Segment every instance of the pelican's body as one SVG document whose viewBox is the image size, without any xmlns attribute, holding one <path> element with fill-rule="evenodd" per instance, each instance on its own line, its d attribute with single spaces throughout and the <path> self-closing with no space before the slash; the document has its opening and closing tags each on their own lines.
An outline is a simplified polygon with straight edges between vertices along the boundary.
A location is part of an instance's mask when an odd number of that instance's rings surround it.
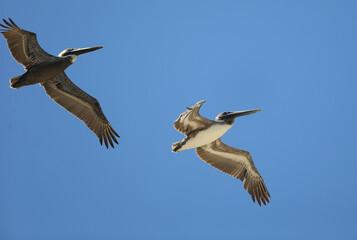
<svg viewBox="0 0 357 240">
<path fill-rule="evenodd" d="M 0 30 L 7 41 L 8 46 L 12 55 L 16 61 L 23 65 L 26 71 L 25 73 L 10 80 L 10 87 L 17 89 L 27 85 L 39 84 L 43 86 L 47 94 L 57 103 L 84 122 L 98 137 L 102 145 L 103 140 L 108 149 L 108 142 L 114 148 L 113 141 L 118 144 L 115 136 L 120 136 L 115 132 L 106 118 L 97 100 L 76 86 L 67 76 L 64 71 L 75 61 L 78 55 L 103 48 L 101 46 L 95 47 L 71 49 L 67 49 L 63 51 L 57 56 L 50 55 L 41 48 L 37 41 L 36 34 L 19 28 L 10 18 L 9 22 L 4 19 L 4 25 L 0 24 L 4 29 Z"/>
<path fill-rule="evenodd" d="M 227 124 L 223 122 L 214 122 L 213 120 L 213 122 L 208 128 L 202 129 L 191 134 L 187 137 L 181 142 L 180 141 L 181 145 L 175 152 L 179 152 L 183 150 L 195 148 L 208 144 L 216 140 L 225 134 L 233 125 Z"/>
<path fill-rule="evenodd" d="M 224 112 L 218 115 L 215 120 L 209 120 L 199 115 L 199 110 L 205 101 L 200 101 L 180 115 L 178 119 L 175 121 L 174 126 L 178 131 L 183 133 L 187 136 L 181 141 L 175 143 L 171 146 L 174 152 L 179 152 L 188 149 L 195 148 L 198 156 L 203 160 L 212 166 L 240 180 L 244 181 L 243 186 L 251 195 L 253 201 L 257 200 L 259 204 L 269 202 L 270 195 L 258 171 L 255 167 L 249 152 L 237 149 L 226 145 L 221 141 L 220 137 L 224 135 L 234 124 L 234 118 L 258 112 L 260 109 L 232 112 Z"/>
<path fill-rule="evenodd" d="M 73 56 L 66 56 L 62 57 L 55 57 L 45 62 L 31 67 L 22 75 L 11 79 L 10 81 L 11 87 L 16 89 L 27 85 L 31 85 L 39 83 L 43 85 L 50 80 L 54 78 L 60 74 L 74 62 Z"/>
</svg>

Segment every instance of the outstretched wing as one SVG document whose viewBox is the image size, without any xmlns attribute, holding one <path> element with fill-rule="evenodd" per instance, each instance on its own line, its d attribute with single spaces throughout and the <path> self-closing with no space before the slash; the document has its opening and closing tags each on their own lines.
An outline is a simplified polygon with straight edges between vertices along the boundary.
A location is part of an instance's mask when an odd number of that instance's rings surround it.
<svg viewBox="0 0 357 240">
<path fill-rule="evenodd" d="M 0 24 L 0 26 L 5 29 L 0 29 L 1 32 L 6 39 L 9 48 L 11 53 L 15 60 L 24 66 L 27 71 L 31 66 L 36 65 L 49 60 L 51 58 L 57 58 L 54 56 L 49 54 L 43 50 L 37 42 L 37 38 L 35 33 L 24 30 L 19 27 L 9 18 L 9 22 L 3 19 L 5 25 Z"/>
<path fill-rule="evenodd" d="M 205 101 L 201 100 L 190 108 L 187 107 L 187 110 L 179 116 L 179 118 L 174 122 L 174 126 L 176 130 L 187 135 L 196 130 L 208 127 L 212 122 L 212 120 L 207 119 L 199 115 L 199 111 L 201 107 Z"/>
<path fill-rule="evenodd" d="M 81 120 L 97 135 L 102 145 L 103 141 L 108 149 L 108 141 L 114 149 L 113 140 L 117 145 L 118 142 L 115 136 L 119 137 L 119 135 L 114 131 L 109 122 L 103 113 L 101 108 L 97 100 L 89 95 L 74 84 L 67 76 L 64 72 L 56 77 L 44 83 L 43 85 L 47 94 L 57 103 L 77 117 Z"/>
<path fill-rule="evenodd" d="M 243 181 L 243 186 L 248 192 L 251 196 L 253 201 L 257 200 L 260 206 L 262 201 L 264 205 L 269 201 L 270 195 L 265 185 L 263 180 L 255 166 L 250 154 L 246 151 L 241 150 L 225 145 L 220 139 L 217 140 L 209 144 L 196 148 L 196 152 L 199 157 L 206 162 L 212 166 L 234 177 Z"/>
</svg>

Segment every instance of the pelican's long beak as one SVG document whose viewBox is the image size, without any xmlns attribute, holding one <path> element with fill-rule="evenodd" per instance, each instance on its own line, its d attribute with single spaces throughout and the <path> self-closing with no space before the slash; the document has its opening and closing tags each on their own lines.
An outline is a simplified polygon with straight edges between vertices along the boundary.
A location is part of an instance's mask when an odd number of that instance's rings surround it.
<svg viewBox="0 0 357 240">
<path fill-rule="evenodd" d="M 243 116 L 248 115 L 261 111 L 261 109 L 255 109 L 251 110 L 239 111 L 230 112 L 225 116 L 222 118 L 235 118 Z"/>
<path fill-rule="evenodd" d="M 102 46 L 98 46 L 96 47 L 80 48 L 74 49 L 70 51 L 70 54 L 77 55 L 77 56 L 82 54 L 90 52 L 103 48 Z"/>
</svg>

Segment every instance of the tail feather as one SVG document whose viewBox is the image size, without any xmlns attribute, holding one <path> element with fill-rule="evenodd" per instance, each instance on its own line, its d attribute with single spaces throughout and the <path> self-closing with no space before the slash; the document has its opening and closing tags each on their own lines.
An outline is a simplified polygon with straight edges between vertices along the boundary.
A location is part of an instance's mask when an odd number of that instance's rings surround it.
<svg viewBox="0 0 357 240">
<path fill-rule="evenodd" d="M 21 84 L 22 76 L 24 75 L 20 75 L 20 76 L 15 77 L 11 79 L 10 80 L 10 87 L 16 89 L 21 88 L 19 87 L 25 86 Z"/>
<path fill-rule="evenodd" d="M 178 152 L 179 148 L 181 148 L 181 142 L 176 142 L 172 144 L 172 151 L 174 152 Z"/>
</svg>

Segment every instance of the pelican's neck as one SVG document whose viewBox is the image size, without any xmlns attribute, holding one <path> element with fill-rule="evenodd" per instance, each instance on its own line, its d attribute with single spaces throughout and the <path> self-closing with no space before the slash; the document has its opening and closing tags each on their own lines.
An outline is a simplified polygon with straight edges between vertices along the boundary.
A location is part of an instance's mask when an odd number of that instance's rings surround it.
<svg viewBox="0 0 357 240">
<path fill-rule="evenodd" d="M 71 59 L 71 63 L 74 63 L 76 61 L 77 57 L 77 55 L 73 54 L 68 54 L 68 49 L 67 49 L 63 51 L 57 56 L 60 57 L 70 57 Z"/>
<path fill-rule="evenodd" d="M 68 55 L 62 56 L 61 54 L 57 56 L 60 56 L 58 57 L 66 58 L 70 58 L 71 63 L 74 63 L 76 60 L 77 59 L 77 55 Z"/>
<path fill-rule="evenodd" d="M 76 61 L 77 57 L 76 55 L 69 55 L 71 58 L 71 62 L 74 63 Z"/>
</svg>

